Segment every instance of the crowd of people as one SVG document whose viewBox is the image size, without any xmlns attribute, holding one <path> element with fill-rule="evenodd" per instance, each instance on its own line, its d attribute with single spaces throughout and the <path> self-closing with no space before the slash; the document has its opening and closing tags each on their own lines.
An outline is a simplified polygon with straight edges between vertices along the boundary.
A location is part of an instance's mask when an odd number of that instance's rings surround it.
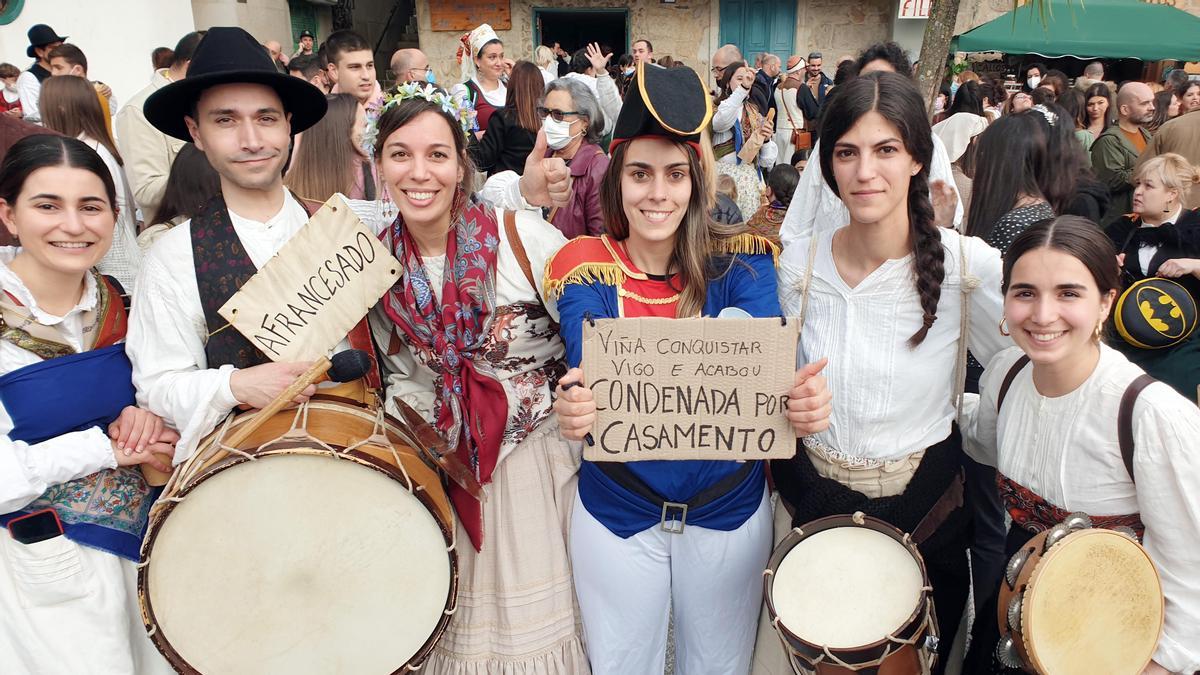
<svg viewBox="0 0 1200 675">
<path fill-rule="evenodd" d="M 295 51 L 226 26 L 190 33 L 153 53 L 147 86 L 122 106 L 89 69 L 85 53 L 47 25 L 29 29 L 29 68 L 0 63 L 0 215 L 10 242 L 0 260 L 0 525 L 0 672 L 167 673 L 172 667 L 144 633 L 135 572 L 155 493 L 140 470 L 178 467 L 234 412 L 265 408 L 311 364 L 271 361 L 222 317 L 218 310 L 337 194 L 400 262 L 401 276 L 342 343 L 377 356 L 371 376 L 389 413 L 402 420 L 401 402 L 425 419 L 467 474 L 444 477 L 457 519 L 458 606 L 423 667 L 431 673 L 662 673 L 672 650 L 676 673 L 784 673 L 794 667 L 764 609 L 763 569 L 786 531 L 822 517 L 864 512 L 917 537 L 940 629 L 933 672 L 1008 673 L 995 609 L 1007 557 L 1072 513 L 1135 530 L 1162 580 L 1166 624 L 1146 674 L 1200 672 L 1200 338 L 1194 333 L 1200 274 L 1200 81 L 1172 69 L 1163 82 L 1107 82 L 1103 63 L 1089 63 L 1078 78 L 1030 62 L 1018 91 L 966 69 L 948 78 L 929 114 L 907 53 L 890 42 L 827 63 L 822 54 L 744 56 L 734 44 L 719 47 L 703 73 L 637 39 L 626 56 L 595 42 L 571 52 L 554 42 L 519 60 L 486 23 L 462 36 L 457 82 L 440 84 L 420 49 L 396 50 L 382 83 L 371 45 L 353 30 L 297 35 Z M 783 414 L 799 439 L 789 460 L 593 462 L 582 457 L 599 412 L 582 361 L 584 323 L 605 318 L 726 316 L 796 317 L 801 325 L 794 378 Z M 1168 317 L 1150 307 L 1125 315 L 1125 288 L 1167 279 L 1183 294 Z M 49 512 L 54 532 L 19 527 Z"/>
</svg>

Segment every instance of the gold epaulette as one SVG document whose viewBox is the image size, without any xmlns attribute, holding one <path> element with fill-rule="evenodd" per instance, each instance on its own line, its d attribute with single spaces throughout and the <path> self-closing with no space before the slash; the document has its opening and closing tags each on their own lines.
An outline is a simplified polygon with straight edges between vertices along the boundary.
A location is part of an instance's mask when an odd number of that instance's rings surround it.
<svg viewBox="0 0 1200 675">
<path fill-rule="evenodd" d="M 768 239 L 762 236 L 750 233 L 743 233 L 719 241 L 716 247 L 717 252 L 727 254 L 745 254 L 749 255 L 762 254 L 771 254 L 774 262 L 777 266 L 780 253 L 780 248 Z"/>
<path fill-rule="evenodd" d="M 626 275 L 611 251 L 599 237 L 579 237 L 570 241 L 557 252 L 546 265 L 543 281 L 543 291 L 549 299 L 556 299 L 561 296 L 565 285 L 572 283 L 587 284 L 598 282 L 608 285 L 618 286 L 626 280 Z"/>
</svg>

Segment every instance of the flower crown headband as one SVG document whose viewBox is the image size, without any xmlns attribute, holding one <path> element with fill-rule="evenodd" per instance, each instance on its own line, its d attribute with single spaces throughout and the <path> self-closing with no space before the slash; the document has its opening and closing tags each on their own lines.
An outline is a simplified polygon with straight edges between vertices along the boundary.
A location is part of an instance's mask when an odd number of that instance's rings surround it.
<svg viewBox="0 0 1200 675">
<path fill-rule="evenodd" d="M 379 120 L 386 111 L 405 101 L 415 99 L 425 100 L 438 106 L 458 122 L 464 135 L 468 137 L 473 132 L 478 130 L 477 114 L 471 102 L 461 97 L 450 94 L 428 83 L 411 82 L 398 86 L 394 92 L 385 95 L 382 105 L 377 108 L 367 108 L 366 123 L 362 138 L 362 146 L 368 156 L 373 157 L 376 143 L 378 142 Z"/>
</svg>

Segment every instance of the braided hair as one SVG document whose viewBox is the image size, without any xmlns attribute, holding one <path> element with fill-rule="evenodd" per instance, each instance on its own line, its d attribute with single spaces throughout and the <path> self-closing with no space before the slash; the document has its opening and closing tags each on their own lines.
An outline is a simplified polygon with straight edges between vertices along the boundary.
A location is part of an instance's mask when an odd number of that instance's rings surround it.
<svg viewBox="0 0 1200 675">
<path fill-rule="evenodd" d="M 941 294 L 941 285 L 945 277 L 944 252 L 929 192 L 929 174 L 933 151 L 932 134 L 921 95 L 912 80 L 896 73 L 875 72 L 852 80 L 836 88 L 822 116 L 820 152 L 820 163 L 823 177 L 834 193 L 840 195 L 832 164 L 836 142 L 866 114 L 876 112 L 896 127 L 907 151 L 921 167 L 909 182 L 907 198 L 908 219 L 914 256 L 913 268 L 915 285 L 923 312 L 922 326 L 907 341 L 912 348 L 921 345 L 937 317 L 937 309 Z"/>
</svg>

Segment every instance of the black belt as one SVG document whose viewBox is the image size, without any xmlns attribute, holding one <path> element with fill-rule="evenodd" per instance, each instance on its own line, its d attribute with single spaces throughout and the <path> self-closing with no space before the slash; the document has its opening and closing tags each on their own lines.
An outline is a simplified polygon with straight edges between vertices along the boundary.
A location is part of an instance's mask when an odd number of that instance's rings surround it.
<svg viewBox="0 0 1200 675">
<path fill-rule="evenodd" d="M 598 469 L 614 482 L 659 508 L 662 513 L 660 524 L 663 530 L 673 533 L 682 533 L 686 522 L 687 512 L 707 505 L 730 492 L 742 484 L 753 470 L 756 463 L 748 461 L 743 463 L 739 469 L 696 494 L 686 502 L 672 502 L 660 495 L 629 469 L 627 463 L 615 462 L 592 462 Z"/>
</svg>

